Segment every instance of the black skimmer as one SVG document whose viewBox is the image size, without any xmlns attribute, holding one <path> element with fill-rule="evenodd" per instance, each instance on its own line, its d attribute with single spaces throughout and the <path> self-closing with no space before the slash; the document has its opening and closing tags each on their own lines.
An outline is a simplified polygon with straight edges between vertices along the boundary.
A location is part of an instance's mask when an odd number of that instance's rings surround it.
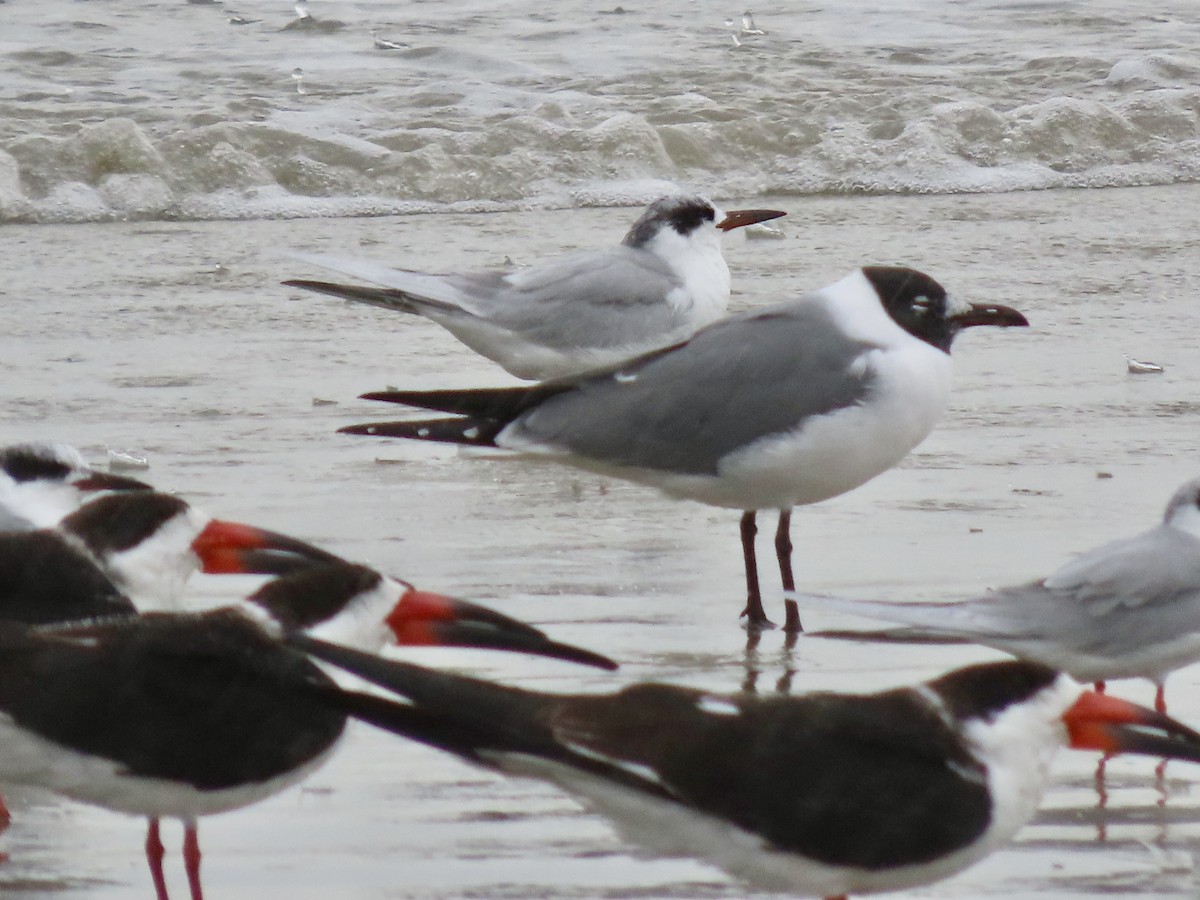
<svg viewBox="0 0 1200 900">
<path fill-rule="evenodd" d="M 32 530 L 54 526 L 66 515 L 78 508 L 81 504 L 105 491 L 149 490 L 150 486 L 134 479 L 99 471 L 89 466 L 76 448 L 63 443 L 31 442 L 0 447 L 0 532 Z"/>
<path fill-rule="evenodd" d="M 757 509 L 780 509 L 775 545 L 785 590 L 794 587 L 791 564 L 790 517 L 793 506 L 815 503 L 854 489 L 897 464 L 930 433 L 946 407 L 951 381 L 950 344 L 962 329 L 980 325 L 1027 326 L 1021 313 L 999 304 L 973 305 L 952 297 L 931 277 L 906 268 L 865 267 L 833 285 L 781 305 L 727 317 L 675 347 L 651 353 L 606 370 L 526 388 L 373 392 L 363 397 L 455 414 L 458 418 L 362 424 L 341 429 L 344 433 L 407 438 L 510 449 L 654 486 L 669 495 L 740 510 L 748 600 L 745 612 L 753 629 L 769 624 L 761 603 L 754 544 Z M 786 630 L 801 630 L 795 603 L 788 600 Z"/>
<path fill-rule="evenodd" d="M 577 253 L 516 271 L 489 271 L 441 275 L 395 269 L 369 262 L 294 253 L 293 258 L 385 286 L 376 288 L 294 279 L 282 283 L 428 318 L 451 332 L 457 339 L 521 379 L 558 378 L 620 362 L 636 354 L 682 341 L 725 314 L 730 294 L 730 274 L 721 251 L 720 233 L 786 215 L 778 210 L 738 210 L 723 214 L 702 196 L 686 195 L 656 199 L 629 230 L 619 246 Z"/>
<path fill-rule="evenodd" d="M 108 494 L 83 505 L 53 528 L 32 531 L 0 533 L 0 618 L 32 625 L 91 619 L 136 612 L 178 608 L 185 583 L 193 573 L 277 575 L 339 558 L 294 538 L 239 523 L 207 518 L 178 498 L 147 489 Z"/>
<path fill-rule="evenodd" d="M 380 643 L 442 643 L 510 649 L 611 668 L 615 665 L 604 657 L 549 640 L 541 632 L 481 607 L 422 591 L 351 563 L 314 561 L 313 566 L 269 582 L 242 604 L 195 614 L 153 613 L 102 622 L 38 628 L 0 621 L 0 781 L 41 786 L 71 798 L 149 819 L 146 851 L 158 899 L 167 900 L 158 819 L 179 817 L 185 824 L 184 859 L 193 900 L 202 898 L 197 818 L 255 803 L 298 782 L 328 759 L 342 734 L 348 714 L 376 709 L 383 701 L 339 689 L 320 667 L 280 641 L 295 626 L 375 649 Z"/>
<path fill-rule="evenodd" d="M 644 682 L 610 695 L 555 695 L 531 692 L 384 659 L 312 640 L 308 652 L 407 698 L 413 705 L 394 717 L 386 707 L 375 711 L 374 724 L 508 774 L 542 777 L 587 800 L 632 841 L 664 855 L 694 854 L 758 888 L 807 896 L 836 896 L 904 889 L 949 877 L 1006 844 L 1034 814 L 1048 780 L 1051 760 L 1060 747 L 1164 756 L 1200 762 L 1200 734 L 1162 714 L 1083 688 L 1069 677 L 1037 664 L 1016 661 L 972 666 L 917 686 L 868 695 L 819 693 L 803 696 L 718 695 L 694 689 Z"/>
<path fill-rule="evenodd" d="M 1200 477 L 1182 485 L 1169 500 L 1161 524 L 1133 537 L 1110 542 L 1077 557 L 1043 579 L 997 590 L 966 601 L 933 604 L 891 603 L 795 593 L 802 605 L 906 624 L 913 627 L 881 631 L 821 631 L 820 636 L 871 641 L 917 643 L 949 639 L 978 643 L 1061 669 L 1080 680 L 1100 683 L 1112 679 L 1139 677 L 1150 679 L 1157 687 L 1156 708 L 1165 713 L 1164 679 L 1171 671 L 1200 661 L 1200 481 Z"/>
<path fill-rule="evenodd" d="M 337 559 L 324 551 L 288 537 L 241 524 L 202 517 L 177 498 L 143 489 L 100 496 L 62 520 L 57 528 L 0 533 L 0 619 L 32 626 L 133 615 L 140 610 L 170 608 L 178 604 L 184 580 L 196 570 L 217 574 L 279 574 Z M 0 823 L 7 824 L 12 816 L 0 796 Z"/>
<path fill-rule="evenodd" d="M 212 574 L 281 574 L 319 562 L 339 561 L 337 556 L 291 537 L 244 524 L 211 518 L 176 496 L 153 491 L 131 491 L 106 494 L 86 504 L 60 522 L 58 528 L 44 534 L 46 544 L 55 539 L 65 545 L 64 554 L 74 550 L 78 567 L 96 566 L 139 612 L 178 609 L 188 579 L 197 572 Z"/>
<path fill-rule="evenodd" d="M 573 646 L 552 641 L 543 631 L 479 604 L 420 589 L 407 582 L 362 565 L 341 561 L 317 560 L 293 574 L 267 582 L 246 601 L 266 611 L 280 631 L 299 640 L 313 639 L 373 652 L 388 646 L 463 646 L 528 653 L 610 670 L 618 667 L 606 657 Z"/>
</svg>

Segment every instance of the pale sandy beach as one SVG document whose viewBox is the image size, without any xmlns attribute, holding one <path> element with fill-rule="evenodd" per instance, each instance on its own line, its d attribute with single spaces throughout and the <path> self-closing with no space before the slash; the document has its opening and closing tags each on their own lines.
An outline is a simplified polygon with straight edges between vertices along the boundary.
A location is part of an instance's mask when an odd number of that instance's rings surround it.
<svg viewBox="0 0 1200 900">
<path fill-rule="evenodd" d="M 145 478 L 215 513 L 290 532 L 434 589 L 484 601 L 624 663 L 615 677 L 546 662 L 443 651 L 409 655 L 547 689 L 608 689 L 635 679 L 659 678 L 731 691 L 749 682 L 768 692 L 786 672 L 792 689 L 866 690 L 915 680 L 994 654 L 972 647 L 880 650 L 803 638 L 790 654 L 774 632 L 749 654 L 735 616 L 743 592 L 735 513 L 669 501 L 649 490 L 560 468 L 334 434 L 338 426 L 396 414 L 354 397 L 385 386 L 499 385 L 512 379 L 429 323 L 283 288 L 280 279 L 320 274 L 280 256 L 287 249 L 348 254 L 432 269 L 519 263 L 619 238 L 637 210 L 612 208 L 326 220 L 4 226 L 0 441 L 69 440 L 101 464 L 109 446 L 147 456 Z M 1031 329 L 969 334 L 955 343 L 956 385 L 943 425 L 897 469 L 843 497 L 796 512 L 797 581 L 807 589 L 892 599 L 951 599 L 1044 574 L 1076 552 L 1153 525 L 1175 486 L 1200 473 L 1200 357 L 1196 234 L 1200 232 L 1200 185 L 950 196 L 770 197 L 755 202 L 788 210 L 780 238 L 728 241 L 736 308 L 770 304 L 868 263 L 906 263 L 925 270 L 966 299 L 1003 302 L 1027 313 Z M 499 779 L 361 727 L 307 784 L 247 810 L 202 821 L 205 883 L 211 898 L 740 897 L 746 892 L 718 872 L 689 861 L 642 861 L 599 819 L 543 784 Z M 1098 811 L 1090 755 L 1062 755 L 1041 819 L 1012 847 L 962 875 L 911 897 L 1195 896 L 1200 838 L 1199 768 L 1173 763 L 1163 790 L 1156 789 L 1151 759 L 1112 763 L 1107 808 Z M 0 889 L 6 896 L 116 898 L 150 894 L 141 851 L 143 823 L 29 791 L 5 791 L 16 818 L 1 840 Z M 1200 667 L 1168 681 L 1171 712 L 1200 724 Z M 177 828 L 167 827 L 168 876 L 183 895 Z M 1128 376 L 1123 353 L 1163 365 L 1161 376 Z M 1147 684 L 1118 683 L 1116 692 L 1145 703 L 1153 694 Z M 206 581 L 198 593 L 209 600 L 235 594 L 235 585 Z M 850 624 L 813 614 L 808 627 Z"/>
</svg>

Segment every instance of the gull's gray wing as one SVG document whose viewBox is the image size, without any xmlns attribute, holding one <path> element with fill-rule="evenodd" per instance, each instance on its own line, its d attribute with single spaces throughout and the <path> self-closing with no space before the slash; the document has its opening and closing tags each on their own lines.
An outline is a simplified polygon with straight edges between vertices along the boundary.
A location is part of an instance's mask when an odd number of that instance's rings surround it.
<svg viewBox="0 0 1200 900">
<path fill-rule="evenodd" d="M 723 457 L 757 439 L 797 429 L 810 417 L 864 402 L 871 389 L 874 375 L 868 366 L 854 364 L 872 345 L 845 337 L 822 304 L 802 300 L 786 306 L 728 317 L 704 329 L 684 344 L 639 358 L 622 367 L 578 381 L 573 389 L 553 395 L 517 419 L 497 440 L 503 446 L 519 446 L 526 442 L 566 450 L 606 465 L 631 466 L 690 474 L 715 474 Z"/>
</svg>

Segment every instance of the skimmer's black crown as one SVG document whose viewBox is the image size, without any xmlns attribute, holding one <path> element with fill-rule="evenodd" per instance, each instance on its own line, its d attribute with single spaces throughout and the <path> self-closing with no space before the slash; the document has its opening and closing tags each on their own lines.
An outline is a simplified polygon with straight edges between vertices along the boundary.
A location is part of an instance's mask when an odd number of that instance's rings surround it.
<svg viewBox="0 0 1200 900">
<path fill-rule="evenodd" d="M 152 535 L 168 521 L 187 510 L 188 503 L 170 495 L 148 491 L 112 493 L 92 501 L 64 519 L 60 527 L 82 539 L 90 551 L 101 557 L 131 549 Z"/>
<path fill-rule="evenodd" d="M 64 482 L 73 470 L 52 445 L 17 444 L 0 449 L 0 468 L 16 482 L 25 482 L 39 480 Z"/>
<path fill-rule="evenodd" d="M 247 599 L 264 607 L 281 626 L 288 631 L 312 627 L 335 617 L 356 597 L 378 587 L 381 581 L 379 573 L 365 567 L 348 563 L 331 563 L 325 566 L 299 572 L 269 581 Z"/>
<path fill-rule="evenodd" d="M 627 232 L 622 243 L 630 247 L 641 247 L 653 238 L 665 224 L 670 225 L 682 236 L 686 236 L 706 222 L 715 222 L 716 214 L 714 207 L 704 198 L 694 195 L 682 195 L 661 198 L 653 202 Z"/>
<path fill-rule="evenodd" d="M 970 666 L 953 671 L 928 684 L 942 698 L 950 714 L 958 721 L 993 718 L 1008 708 L 1026 701 L 1053 683 L 1060 676 L 1057 671 L 1043 664 L 1021 661 L 1007 661 Z"/>
</svg>

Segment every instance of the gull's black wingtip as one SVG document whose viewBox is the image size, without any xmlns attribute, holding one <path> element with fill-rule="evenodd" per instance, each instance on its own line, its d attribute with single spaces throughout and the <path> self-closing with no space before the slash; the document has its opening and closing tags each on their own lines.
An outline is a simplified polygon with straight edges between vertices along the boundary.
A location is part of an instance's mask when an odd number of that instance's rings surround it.
<svg viewBox="0 0 1200 900">
<path fill-rule="evenodd" d="M 503 423 L 475 420 L 468 418 L 441 418 L 427 420 L 366 423 L 344 426 L 337 433 L 378 437 L 401 438 L 461 445 L 495 447 L 494 438 L 505 427 Z"/>
<path fill-rule="evenodd" d="M 338 429 L 337 433 L 342 434 L 364 435 L 371 436 L 394 436 L 378 430 L 381 426 L 392 424 L 400 425 L 404 423 L 363 423 L 354 425 L 345 426 Z"/>
</svg>

